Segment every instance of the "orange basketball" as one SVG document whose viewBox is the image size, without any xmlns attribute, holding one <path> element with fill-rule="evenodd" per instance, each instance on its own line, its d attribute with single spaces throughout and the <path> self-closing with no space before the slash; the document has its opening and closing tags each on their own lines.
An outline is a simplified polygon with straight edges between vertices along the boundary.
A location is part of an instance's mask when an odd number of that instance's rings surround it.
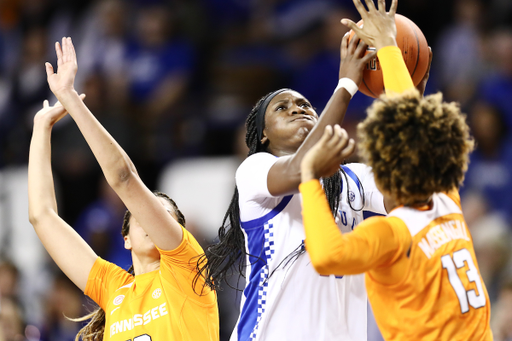
<svg viewBox="0 0 512 341">
<path fill-rule="evenodd" d="M 397 31 L 397 36 L 396 40 L 398 46 L 401 50 L 406 65 L 415 86 L 422 80 L 428 68 L 429 56 L 428 44 L 424 35 L 417 25 L 412 21 L 403 15 L 395 14 L 395 19 Z M 359 91 L 368 96 L 376 98 L 384 92 L 384 86 L 382 73 L 378 58 L 370 60 L 363 72 L 363 81 L 359 87 Z M 376 49 L 373 47 L 368 47 L 366 53 L 370 53 Z M 356 24 L 360 27 L 363 25 L 363 19 Z M 349 42 L 355 32 L 351 31 L 349 37 Z"/>
</svg>

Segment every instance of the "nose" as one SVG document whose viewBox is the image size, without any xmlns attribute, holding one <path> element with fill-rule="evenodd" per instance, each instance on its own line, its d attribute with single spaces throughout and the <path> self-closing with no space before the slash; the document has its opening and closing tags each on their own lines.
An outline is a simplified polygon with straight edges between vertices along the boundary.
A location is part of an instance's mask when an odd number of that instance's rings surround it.
<svg viewBox="0 0 512 341">
<path fill-rule="evenodd" d="M 305 115 L 306 113 L 306 112 L 303 108 L 299 107 L 301 106 L 293 105 L 290 112 L 291 112 L 291 115 L 295 115 L 300 114 Z"/>
</svg>

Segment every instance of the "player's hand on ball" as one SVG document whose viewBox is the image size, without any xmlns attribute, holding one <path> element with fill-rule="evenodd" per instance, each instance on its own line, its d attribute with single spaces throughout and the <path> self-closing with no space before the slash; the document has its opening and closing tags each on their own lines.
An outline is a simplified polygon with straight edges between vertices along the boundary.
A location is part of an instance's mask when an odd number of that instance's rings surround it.
<svg viewBox="0 0 512 341">
<path fill-rule="evenodd" d="M 351 19 L 342 19 L 341 22 L 352 30 L 367 44 L 374 47 L 378 50 L 383 47 L 388 46 L 396 46 L 396 35 L 397 33 L 395 21 L 395 16 L 397 5 L 397 0 L 393 0 L 389 12 L 386 12 L 385 5 L 385 0 L 378 0 L 378 10 L 374 5 L 373 0 L 365 0 L 368 10 L 366 10 L 360 0 L 352 0 L 356 8 L 360 14 L 364 24 L 362 27 L 357 26 Z"/>
<path fill-rule="evenodd" d="M 305 155 L 301 163 L 301 169 L 302 183 L 313 179 L 317 179 L 330 176 L 339 170 L 340 164 L 349 156 L 354 152 L 355 147 L 355 143 L 353 139 L 349 139 L 347 132 L 338 125 L 332 126 L 328 125 L 325 129 L 323 136 Z"/>
<path fill-rule="evenodd" d="M 430 46 L 428 47 L 429 51 L 429 58 L 428 67 L 426 72 L 424 76 L 421 81 L 420 81 L 416 87 L 420 94 L 423 96 L 425 91 L 427 82 L 428 82 L 430 71 L 433 54 L 431 47 Z"/>
<path fill-rule="evenodd" d="M 351 79 L 359 86 L 362 81 L 364 68 L 371 59 L 375 58 L 376 53 L 375 52 L 364 54 L 368 46 L 361 40 L 359 40 L 355 35 L 352 40 L 348 42 L 349 37 L 348 32 L 342 39 L 340 51 L 340 62 L 339 77 L 340 79 L 346 77 Z"/>
<path fill-rule="evenodd" d="M 54 124 L 67 115 L 67 111 L 58 100 L 53 106 L 49 106 L 49 101 L 45 100 L 43 103 L 43 108 L 38 111 L 34 117 L 34 124 L 41 123 L 46 123 L 51 128 Z M 83 100 L 86 96 L 85 94 L 81 94 L 80 97 Z"/>
<path fill-rule="evenodd" d="M 75 50 L 70 37 L 63 37 L 61 46 L 57 41 L 55 46 L 57 57 L 57 71 L 55 74 L 53 66 L 49 63 L 45 63 L 48 83 L 52 92 L 58 97 L 62 93 L 66 91 L 74 91 L 74 81 L 77 70 L 77 60 Z"/>
</svg>

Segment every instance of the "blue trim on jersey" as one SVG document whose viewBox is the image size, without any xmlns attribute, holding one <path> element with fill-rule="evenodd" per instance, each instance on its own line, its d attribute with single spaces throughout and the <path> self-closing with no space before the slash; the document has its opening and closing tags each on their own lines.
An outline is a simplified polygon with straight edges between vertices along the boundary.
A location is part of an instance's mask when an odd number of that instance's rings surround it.
<svg viewBox="0 0 512 341">
<path fill-rule="evenodd" d="M 291 199 L 292 199 L 293 195 L 288 195 L 290 196 L 285 196 L 281 201 L 273 210 L 262 217 L 252 220 L 244 222 L 241 222 L 241 226 L 244 230 L 251 229 L 251 228 L 263 226 L 266 222 L 273 218 L 283 210 L 287 205 Z"/>
<path fill-rule="evenodd" d="M 283 211 L 294 195 L 283 197 L 281 201 L 272 211 L 260 218 L 240 223 L 247 237 L 247 246 L 249 253 L 255 257 L 248 256 L 247 260 L 251 267 L 251 269 L 244 292 L 245 300 L 240 316 L 237 328 L 238 340 L 252 340 L 255 338 L 258 325 L 260 319 L 265 310 L 269 271 L 268 268 L 268 262 L 272 257 L 274 253 L 274 227 L 270 220 Z"/>
<path fill-rule="evenodd" d="M 355 182 L 357 186 L 359 191 L 361 191 L 360 182 L 359 178 L 358 178 L 352 170 L 346 166 L 341 166 L 348 176 Z"/>
</svg>

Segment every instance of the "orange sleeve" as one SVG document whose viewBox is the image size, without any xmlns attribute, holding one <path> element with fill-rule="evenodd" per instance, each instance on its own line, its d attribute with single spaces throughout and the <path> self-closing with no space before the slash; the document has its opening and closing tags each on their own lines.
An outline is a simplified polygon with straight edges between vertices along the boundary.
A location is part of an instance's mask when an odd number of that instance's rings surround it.
<svg viewBox="0 0 512 341">
<path fill-rule="evenodd" d="M 164 278 L 175 283 L 180 287 L 181 291 L 194 299 L 201 301 L 208 301 L 211 299 L 205 294 L 211 291 L 205 286 L 202 297 L 197 295 L 203 289 L 204 279 L 202 276 L 198 277 L 196 285 L 196 292 L 193 288 L 193 280 L 197 273 L 197 263 L 200 257 L 204 252 L 202 248 L 194 237 L 189 231 L 182 227 L 183 231 L 183 236 L 182 241 L 178 247 L 173 250 L 168 251 L 156 248 L 159 250 L 161 257 L 160 265 L 162 274 Z"/>
<path fill-rule="evenodd" d="M 125 270 L 118 266 L 102 259 L 103 258 L 98 257 L 95 262 L 90 272 L 84 293 L 94 301 L 104 310 L 105 310 L 108 301 L 113 292 L 122 286 L 133 282 L 134 277 Z"/>
<path fill-rule="evenodd" d="M 414 87 L 411 77 L 403 59 L 401 50 L 395 46 L 387 46 L 382 48 L 377 52 L 382 71 L 384 81 L 384 85 L 387 95 L 398 94 L 410 89 L 413 89 Z"/>
<path fill-rule="evenodd" d="M 306 236 L 306 248 L 310 256 L 313 265 L 318 272 L 323 275 L 346 275 L 362 273 L 380 266 L 391 264 L 398 256 L 404 252 L 404 243 L 395 236 L 391 223 L 384 217 L 373 217 L 364 221 L 353 231 L 343 235 L 335 222 L 329 207 L 325 194 L 318 180 L 313 180 L 302 184 L 298 187 L 302 195 L 303 205 L 302 213 Z"/>
</svg>

